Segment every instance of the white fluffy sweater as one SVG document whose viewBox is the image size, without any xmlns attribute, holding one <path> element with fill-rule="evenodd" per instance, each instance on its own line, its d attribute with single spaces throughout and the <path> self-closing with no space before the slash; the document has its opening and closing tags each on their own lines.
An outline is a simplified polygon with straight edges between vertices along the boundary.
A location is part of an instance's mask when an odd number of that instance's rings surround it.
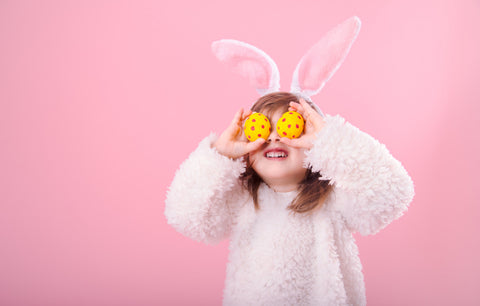
<svg viewBox="0 0 480 306">
<path fill-rule="evenodd" d="M 201 142 L 199 146 L 179 168 L 167 194 L 165 214 L 169 223 L 181 233 L 197 241 L 214 244 L 225 238 L 230 238 L 230 251 L 223 300 L 223 305 L 366 305 L 364 281 L 357 249 L 352 233 L 357 231 L 363 235 L 374 234 L 402 215 L 413 198 L 414 190 L 412 181 L 400 162 L 393 158 L 384 145 L 338 116 L 326 116 L 326 124 L 317 137 L 313 147 L 306 152 L 304 165 L 322 173 L 322 178 L 331 180 L 333 189 L 321 208 L 308 215 L 290 213 L 286 208 L 298 192 L 277 193 L 263 183 L 259 190 L 260 211 L 255 211 L 253 201 L 246 190 L 241 187 L 239 177 L 245 170 L 245 163 L 242 159 L 232 160 L 219 154 L 211 145 L 217 136 L 212 134 Z"/>
</svg>

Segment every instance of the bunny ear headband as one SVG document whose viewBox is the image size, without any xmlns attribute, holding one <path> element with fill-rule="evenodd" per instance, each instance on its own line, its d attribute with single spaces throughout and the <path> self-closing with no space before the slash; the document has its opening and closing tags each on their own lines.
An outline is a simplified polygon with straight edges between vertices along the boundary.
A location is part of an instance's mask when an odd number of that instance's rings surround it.
<svg viewBox="0 0 480 306">
<path fill-rule="evenodd" d="M 318 41 L 302 58 L 295 69 L 292 80 L 290 92 L 311 102 L 310 97 L 318 93 L 340 66 L 348 53 L 360 30 L 361 22 L 359 18 L 355 16 L 348 19 L 331 30 Z M 222 62 L 226 64 L 234 71 L 247 78 L 261 96 L 280 90 L 280 75 L 276 64 L 265 52 L 256 47 L 240 41 L 229 39 L 224 39 L 212 42 L 212 50 L 215 56 Z M 323 116 L 321 110 L 313 104 L 317 111 Z"/>
</svg>

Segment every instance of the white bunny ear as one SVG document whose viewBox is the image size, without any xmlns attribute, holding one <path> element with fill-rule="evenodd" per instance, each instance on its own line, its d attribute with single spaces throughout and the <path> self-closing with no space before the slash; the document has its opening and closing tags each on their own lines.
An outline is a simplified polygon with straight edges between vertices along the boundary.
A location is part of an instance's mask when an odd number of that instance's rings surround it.
<svg viewBox="0 0 480 306">
<path fill-rule="evenodd" d="M 222 62 L 226 64 L 234 71 L 245 77 L 249 80 L 251 85 L 255 87 L 257 91 L 261 96 L 273 92 L 278 91 L 280 87 L 279 72 L 275 62 L 263 51 L 251 45 L 240 41 L 228 39 L 224 39 L 212 42 L 212 50 L 216 57 Z"/>
<path fill-rule="evenodd" d="M 309 97 L 316 94 L 322 89 L 325 84 L 340 66 L 348 53 L 360 30 L 361 22 L 359 18 L 355 16 L 338 25 L 321 38 L 303 57 L 298 64 L 292 78 L 291 91 L 310 100 Z"/>
</svg>

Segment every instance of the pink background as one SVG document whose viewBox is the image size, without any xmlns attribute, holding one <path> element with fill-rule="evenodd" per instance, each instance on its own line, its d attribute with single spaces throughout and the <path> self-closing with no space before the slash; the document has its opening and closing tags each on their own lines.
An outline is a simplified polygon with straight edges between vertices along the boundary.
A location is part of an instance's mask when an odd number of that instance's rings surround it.
<svg viewBox="0 0 480 306">
<path fill-rule="evenodd" d="M 221 305 L 228 241 L 212 247 L 189 240 L 168 227 L 163 213 L 165 194 L 178 166 L 210 131 L 221 132 L 239 107 L 248 107 L 258 96 L 243 78 L 229 72 L 211 55 L 210 42 L 222 38 L 233 38 L 252 43 L 269 53 L 279 66 L 283 89 L 288 89 L 295 66 L 305 51 L 333 26 L 355 14 L 362 19 L 362 30 L 346 61 L 315 100 L 327 114 L 338 114 L 384 143 L 408 170 L 416 185 L 416 195 L 408 213 L 376 236 L 357 238 L 364 270 L 369 305 L 479 305 L 480 243 L 478 221 L 480 217 L 479 155 L 480 67 L 480 1 L 473 1 L 241 1 L 106 1 L 0 1 L 0 305 Z"/>
</svg>

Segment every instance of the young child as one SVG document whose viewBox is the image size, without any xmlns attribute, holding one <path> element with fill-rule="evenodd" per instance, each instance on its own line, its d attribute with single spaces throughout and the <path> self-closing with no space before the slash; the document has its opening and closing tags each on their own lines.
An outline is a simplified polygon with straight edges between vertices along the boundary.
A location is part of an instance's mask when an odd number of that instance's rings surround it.
<svg viewBox="0 0 480 306">
<path fill-rule="evenodd" d="M 273 91 L 265 94 L 254 104 L 250 111 L 239 110 L 230 125 L 218 138 L 214 133 L 204 139 L 178 170 L 168 192 L 165 212 L 168 222 L 181 233 L 197 241 L 214 244 L 224 239 L 230 239 L 230 251 L 223 300 L 223 305 L 366 305 L 364 281 L 357 249 L 352 233 L 357 232 L 363 235 L 374 234 L 404 213 L 414 194 L 412 181 L 400 162 L 393 158 L 384 145 L 338 116 L 323 116 L 315 104 L 305 101 L 306 94 Z M 267 138 L 248 142 L 242 130 L 243 122 L 253 111 L 266 115 L 272 124 L 271 132 Z M 285 111 L 297 111 L 305 120 L 304 133 L 297 139 L 282 137 L 277 133 L 276 122 Z"/>
</svg>

